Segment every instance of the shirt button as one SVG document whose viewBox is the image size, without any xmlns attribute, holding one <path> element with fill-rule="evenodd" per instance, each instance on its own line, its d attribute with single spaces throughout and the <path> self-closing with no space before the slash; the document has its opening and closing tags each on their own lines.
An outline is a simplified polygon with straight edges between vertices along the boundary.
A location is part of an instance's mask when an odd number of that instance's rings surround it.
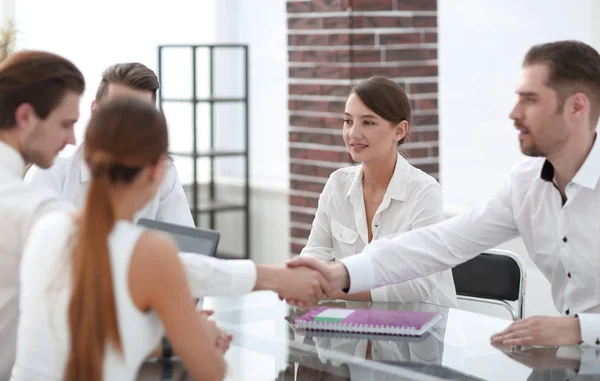
<svg viewBox="0 0 600 381">
<path fill-rule="evenodd" d="M 569 315 L 570 313 L 570 309 L 567 309 L 565 312 L 566 315 Z"/>
<path fill-rule="evenodd" d="M 569 271 L 567 275 L 569 279 L 570 277 L 571 279 L 571 274 Z"/>
<path fill-rule="evenodd" d="M 566 243 L 568 240 L 566 236 L 564 236 L 562 240 L 564 240 L 562 241 Z"/>
<path fill-rule="evenodd" d="M 377 229 L 379 225 L 377 224 L 374 225 Z"/>
</svg>

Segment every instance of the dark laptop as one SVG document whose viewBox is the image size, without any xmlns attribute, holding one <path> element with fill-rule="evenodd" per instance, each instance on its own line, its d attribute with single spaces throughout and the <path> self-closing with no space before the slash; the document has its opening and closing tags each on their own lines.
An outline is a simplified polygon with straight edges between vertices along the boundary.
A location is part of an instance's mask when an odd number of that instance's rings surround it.
<svg viewBox="0 0 600 381">
<path fill-rule="evenodd" d="M 220 237 L 220 233 L 213 230 L 188 227 L 164 222 L 143 218 L 138 221 L 137 225 L 150 229 L 159 230 L 171 234 L 176 242 L 181 252 L 196 253 L 206 255 L 211 257 L 215 257 Z"/>
</svg>

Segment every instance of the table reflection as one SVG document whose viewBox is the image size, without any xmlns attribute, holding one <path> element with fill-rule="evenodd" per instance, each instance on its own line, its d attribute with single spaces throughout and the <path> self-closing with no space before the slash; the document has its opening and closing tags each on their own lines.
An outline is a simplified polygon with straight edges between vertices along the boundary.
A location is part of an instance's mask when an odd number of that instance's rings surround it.
<svg viewBox="0 0 600 381">
<path fill-rule="evenodd" d="M 215 310 L 214 319 L 225 329 L 233 333 L 234 339 L 226 357 L 229 368 L 227 381 L 244 381 L 375 380 L 391 381 L 412 380 L 488 380 L 493 381 L 516 380 L 570 380 L 600 380 L 600 351 L 578 347 L 554 348 L 512 348 L 491 346 L 489 338 L 492 334 L 505 328 L 511 322 L 470 312 L 423 303 L 410 304 L 333 301 L 324 304 L 331 307 L 429 311 L 440 313 L 443 317 L 430 331 L 420 337 L 412 337 L 324 332 L 296 329 L 294 320 L 307 311 L 291 307 L 278 300 L 276 295 L 267 293 L 255 293 L 241 298 L 207 298 L 203 307 Z M 189 380 L 180 363 L 175 361 L 148 362 L 140 371 L 138 381 Z"/>
</svg>

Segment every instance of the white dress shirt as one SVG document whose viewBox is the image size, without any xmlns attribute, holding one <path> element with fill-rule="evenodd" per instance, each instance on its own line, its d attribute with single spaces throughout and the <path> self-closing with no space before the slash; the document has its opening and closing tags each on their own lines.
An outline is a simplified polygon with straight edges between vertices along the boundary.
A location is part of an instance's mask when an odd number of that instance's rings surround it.
<svg viewBox="0 0 600 381">
<path fill-rule="evenodd" d="M 362 164 L 339 169 L 331 174 L 319 199 L 318 207 L 307 244 L 300 255 L 310 255 L 326 261 L 339 260 L 360 253 L 368 242 L 368 230 L 362 184 L 363 172 Z M 372 221 L 372 240 L 387 240 L 419 227 L 430 225 L 443 220 L 443 202 L 440 184 L 432 177 L 412 166 L 398 153 L 394 172 L 387 189 Z M 453 307 L 457 305 L 456 293 L 451 270 L 444 270 L 407 282 L 371 289 L 371 300 L 378 302 L 416 302 L 423 301 Z"/>
<path fill-rule="evenodd" d="M 579 316 L 583 344 L 600 346 L 600 228 L 600 216 L 600 144 L 597 140 L 584 163 L 566 188 L 567 202 L 563 205 L 562 198 L 554 182 L 554 169 L 550 163 L 542 158 L 529 158 L 515 166 L 503 187 L 486 203 L 475 208 L 469 213 L 449 219 L 439 224 L 410 232 L 388 241 L 376 241 L 366 247 L 362 254 L 342 259 L 350 275 L 350 292 L 360 291 L 383 285 L 407 280 L 452 267 L 468 260 L 482 252 L 520 235 L 531 258 L 551 284 L 551 290 L 555 306 L 563 316 Z"/>
<path fill-rule="evenodd" d="M 23 182 L 25 163 L 21 155 L 13 148 L 0 141 L 0 353 L 0 380 L 8 380 L 15 357 L 16 336 L 19 313 L 19 268 L 25 243 L 32 226 L 38 218 L 48 212 L 64 210 L 75 210 L 73 204 L 60 198 L 49 189 L 30 185 Z M 185 267 L 191 292 L 194 297 L 214 296 L 231 296 L 244 294 L 252 291 L 256 282 L 256 265 L 250 260 L 222 260 L 193 253 L 180 253 L 180 258 Z"/>
<path fill-rule="evenodd" d="M 88 167 L 83 157 L 83 146 L 80 146 L 73 155 L 67 158 L 58 156 L 50 169 L 42 169 L 36 166 L 32 166 L 25 177 L 25 182 L 35 186 L 50 188 L 63 198 L 71 202 L 78 208 L 82 208 L 85 203 L 91 175 Z M 146 218 L 186 226 L 194 226 L 194 224 L 189 205 L 174 164 L 169 160 L 166 168 L 165 175 L 158 193 L 145 207 L 136 214 L 135 220 Z"/>
<path fill-rule="evenodd" d="M 0 309 L 0 380 L 8 380 L 10 376 L 10 371 L 15 358 L 16 337 L 19 312 L 19 268 L 25 241 L 36 217 L 50 211 L 74 209 L 68 202 L 57 199 L 50 190 L 38 189 L 23 184 L 22 178 L 24 173 L 25 163 L 21 155 L 11 147 L 0 141 Z"/>
</svg>

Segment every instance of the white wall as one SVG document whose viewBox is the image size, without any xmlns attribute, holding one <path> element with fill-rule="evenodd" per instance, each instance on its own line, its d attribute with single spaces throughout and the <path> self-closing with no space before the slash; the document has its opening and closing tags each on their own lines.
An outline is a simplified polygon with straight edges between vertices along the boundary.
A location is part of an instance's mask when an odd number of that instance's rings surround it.
<svg viewBox="0 0 600 381">
<path fill-rule="evenodd" d="M 200 3 L 190 0 L 174 0 L 168 4 L 158 0 L 130 0 L 126 1 L 108 0 L 97 2 L 70 0 L 16 0 L 16 25 L 19 32 L 18 44 L 20 48 L 48 50 L 62 55 L 72 60 L 83 71 L 86 81 L 86 90 L 81 105 L 81 120 L 76 126 L 76 137 L 81 141 L 89 115 L 89 108 L 99 82 L 101 71 L 113 63 L 129 61 L 139 61 L 157 71 L 157 45 L 171 42 L 188 43 L 211 42 L 214 38 L 214 0 L 204 1 Z M 165 75 L 178 81 L 179 91 L 189 83 L 185 77 L 189 70 L 174 71 Z M 178 121 L 170 119 L 171 130 L 177 130 Z M 179 140 L 171 133 L 173 145 L 177 146 Z M 68 155 L 73 151 L 73 147 L 68 147 L 62 155 Z"/>
<path fill-rule="evenodd" d="M 81 105 L 81 117 L 76 126 L 76 137 L 81 141 L 90 114 L 89 109 L 103 69 L 116 62 L 139 61 L 156 71 L 158 66 L 157 49 L 158 44 L 250 43 L 250 155 L 252 195 L 252 251 L 261 262 L 272 256 L 274 262 L 281 262 L 289 252 L 289 235 L 287 191 L 289 182 L 287 91 L 287 52 L 285 3 L 278 0 L 173 0 L 168 2 L 160 0 L 105 0 L 101 1 L 59 0 L 1 0 L 8 5 L 1 4 L 9 15 L 14 3 L 19 48 L 49 50 L 71 59 L 84 73 L 87 86 Z M 162 92 L 164 97 L 191 98 L 191 55 L 189 50 L 170 51 L 164 57 Z M 217 126 L 216 140 L 219 148 L 242 148 L 243 136 L 240 123 L 243 109 L 239 106 L 218 107 L 215 114 Z M 164 108 L 170 127 L 171 151 L 191 151 L 191 107 L 184 104 L 170 104 Z M 240 55 L 220 53 L 215 56 L 217 79 L 215 84 L 219 95 L 240 95 L 242 78 Z M 239 185 L 243 171 L 243 162 L 239 159 L 219 159 L 216 176 Z M 198 96 L 208 96 L 208 53 L 199 50 L 197 54 Z M 208 112 L 206 107 L 199 105 L 197 118 L 199 127 L 198 147 L 208 148 Z M 239 240 L 239 219 L 217 227 L 223 233 L 223 246 L 238 246 L 228 239 Z M 183 184 L 191 182 L 192 160 L 177 158 L 176 163 Z M 208 164 L 200 162 L 200 181 L 208 179 Z M 273 240 L 269 227 L 276 227 L 281 239 Z M 61 155 L 70 155 L 74 148 L 68 147 Z M 262 24 L 256 20 L 268 20 L 268 29 Z"/>
<path fill-rule="evenodd" d="M 237 42 L 250 44 L 251 152 L 251 182 L 257 186 L 287 190 L 289 173 L 287 126 L 287 72 L 285 3 L 278 0 L 245 1 L 241 0 L 175 0 L 168 2 L 157 0 L 105 0 L 101 2 L 70 0 L 15 0 L 19 47 L 52 51 L 68 57 L 83 71 L 88 86 L 82 102 L 82 117 L 76 128 L 76 135 L 81 140 L 89 115 L 89 107 L 103 69 L 116 62 L 139 61 L 157 71 L 157 45 L 169 43 L 198 43 Z M 163 91 L 165 95 L 190 98 L 191 92 L 191 55 L 185 50 L 165 54 L 166 65 Z M 165 109 L 170 124 L 172 150 L 190 151 L 191 110 L 186 104 Z M 240 149 L 243 137 L 238 122 L 241 107 L 225 108 L 216 114 L 219 130 L 218 138 Z M 229 69 L 241 68 L 241 62 L 232 62 L 240 57 L 226 54 L 217 57 L 217 89 L 225 93 L 241 89 L 241 69 L 233 77 Z M 198 52 L 198 96 L 207 95 L 208 83 L 206 53 Z M 178 164 L 184 178 L 191 172 L 191 163 L 181 159 Z M 207 128 L 207 113 L 205 108 L 199 107 L 199 123 Z M 240 168 L 241 161 L 224 166 L 222 172 L 229 174 L 232 166 Z M 269 28 L 263 28 L 255 20 L 269 18 Z M 200 131 L 199 147 L 206 144 L 207 133 Z M 69 147 L 63 154 L 68 155 L 73 151 Z"/>
<path fill-rule="evenodd" d="M 588 43 L 594 42 L 592 32 L 594 23 L 591 16 L 593 0 L 577 0 L 577 6 L 563 0 L 511 0 L 495 1 L 463 0 L 458 2 L 439 1 L 439 59 L 440 169 L 445 199 L 449 202 L 469 205 L 486 200 L 503 182 L 511 167 L 521 159 L 516 132 L 508 115 L 516 99 L 514 91 L 519 76 L 521 61 L 528 48 L 535 44 L 560 39 L 578 39 Z"/>
<path fill-rule="evenodd" d="M 579 0 L 575 8 L 571 3 L 561 0 L 511 0 L 495 1 L 463 0 L 459 2 L 438 1 L 439 40 L 440 162 L 441 181 L 449 215 L 461 212 L 477 203 L 485 201 L 504 181 L 512 166 L 522 159 L 514 127 L 508 115 L 516 99 L 514 92 L 524 54 L 534 44 L 563 39 L 578 39 L 600 48 L 600 35 L 597 20 L 600 15 L 600 3 L 594 0 Z M 557 315 L 551 300 L 549 283 L 530 260 L 520 238 L 500 246 L 523 255 L 528 267 L 528 277 L 526 315 L 542 314 Z M 473 309 L 507 317 L 502 310 L 472 306 Z"/>
<path fill-rule="evenodd" d="M 238 27 L 237 37 L 239 42 L 250 44 L 251 74 L 251 126 L 253 130 L 251 137 L 251 144 L 254 149 L 251 164 L 251 170 L 260 185 L 288 191 L 289 187 L 288 90 L 287 33 L 286 2 L 279 0 L 238 0 L 236 23 Z"/>
<path fill-rule="evenodd" d="M 7 21 L 13 19 L 14 19 L 15 13 L 15 1 L 17 0 L 4 0 L 0 1 L 0 17 L 1 25 L 4 26 L 6 22 Z"/>
</svg>

